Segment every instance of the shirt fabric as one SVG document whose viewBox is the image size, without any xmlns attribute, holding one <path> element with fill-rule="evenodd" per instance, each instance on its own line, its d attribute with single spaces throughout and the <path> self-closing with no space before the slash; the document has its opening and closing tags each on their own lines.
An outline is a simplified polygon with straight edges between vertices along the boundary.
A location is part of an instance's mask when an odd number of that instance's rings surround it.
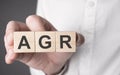
<svg viewBox="0 0 120 75">
<path fill-rule="evenodd" d="M 68 69 L 65 75 L 120 75 L 120 0 L 38 0 L 37 10 L 37 14 L 43 17 L 52 23 L 53 26 L 59 31 L 75 31 L 81 33 L 85 38 L 85 42 L 82 46 L 77 48 L 77 51 L 73 56 L 70 61 Z M 31 69 L 31 74 L 34 75 L 45 75 L 43 73 L 39 71 L 32 68 Z"/>
</svg>

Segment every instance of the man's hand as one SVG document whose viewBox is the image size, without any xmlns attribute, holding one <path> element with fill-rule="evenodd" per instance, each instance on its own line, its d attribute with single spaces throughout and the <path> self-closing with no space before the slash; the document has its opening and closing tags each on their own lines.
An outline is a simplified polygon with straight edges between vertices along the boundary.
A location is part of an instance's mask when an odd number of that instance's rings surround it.
<svg viewBox="0 0 120 75">
<path fill-rule="evenodd" d="M 22 53 L 18 54 L 13 52 L 14 47 L 13 47 L 14 45 L 13 40 L 14 40 L 13 36 L 13 32 L 18 31 L 56 31 L 56 29 L 47 21 L 41 17 L 40 16 L 33 15 L 29 16 L 26 20 L 26 24 L 21 22 L 15 21 L 10 21 L 7 26 L 6 31 L 5 37 L 4 38 L 6 50 L 7 53 L 5 59 L 7 64 L 11 64 L 12 63 L 16 60 L 17 60 L 25 64 L 38 70 L 42 70 L 43 71 L 48 75 L 56 75 L 54 74 L 60 71 L 60 70 L 64 65 L 67 61 L 68 60 L 69 60 L 73 53 L 69 52 L 61 53 L 54 52 L 50 53 Z M 82 41 L 79 43 L 83 43 L 84 39 L 81 35 L 80 39 Z"/>
</svg>

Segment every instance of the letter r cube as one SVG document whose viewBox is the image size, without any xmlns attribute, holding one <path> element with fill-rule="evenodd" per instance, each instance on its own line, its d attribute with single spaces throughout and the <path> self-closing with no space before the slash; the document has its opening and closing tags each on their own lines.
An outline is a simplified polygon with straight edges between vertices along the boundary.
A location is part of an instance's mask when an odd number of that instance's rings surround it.
<svg viewBox="0 0 120 75">
<path fill-rule="evenodd" d="M 56 52 L 75 52 L 76 50 L 76 32 L 57 32 L 56 35 Z"/>
</svg>

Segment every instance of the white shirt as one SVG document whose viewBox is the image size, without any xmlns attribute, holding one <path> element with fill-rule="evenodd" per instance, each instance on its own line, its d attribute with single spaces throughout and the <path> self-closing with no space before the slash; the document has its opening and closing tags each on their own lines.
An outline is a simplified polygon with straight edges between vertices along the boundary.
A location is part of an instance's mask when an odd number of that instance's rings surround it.
<svg viewBox="0 0 120 75">
<path fill-rule="evenodd" d="M 45 18 L 52 23 L 57 30 L 62 31 L 75 31 L 80 33 L 84 35 L 85 37 L 85 44 L 80 47 L 79 47 L 77 51 L 71 59 L 67 73 L 64 75 L 120 75 L 120 0 L 38 0 L 37 10 L 37 14 Z M 34 69 L 31 69 L 32 75 L 41 75 L 43 74 L 39 71 Z"/>
</svg>

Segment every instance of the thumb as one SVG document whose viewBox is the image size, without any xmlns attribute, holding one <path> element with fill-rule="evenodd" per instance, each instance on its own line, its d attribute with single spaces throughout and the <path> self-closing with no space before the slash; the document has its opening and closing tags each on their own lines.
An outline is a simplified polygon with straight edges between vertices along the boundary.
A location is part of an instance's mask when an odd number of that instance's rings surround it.
<svg viewBox="0 0 120 75">
<path fill-rule="evenodd" d="M 76 46 L 78 47 L 82 45 L 85 41 L 85 39 L 83 35 L 79 33 L 76 33 Z"/>
<path fill-rule="evenodd" d="M 41 17 L 36 15 L 31 15 L 26 18 L 26 23 L 28 27 L 31 31 L 56 31 L 56 30 L 52 25 L 52 24 L 48 22 L 48 21 Z"/>
</svg>

